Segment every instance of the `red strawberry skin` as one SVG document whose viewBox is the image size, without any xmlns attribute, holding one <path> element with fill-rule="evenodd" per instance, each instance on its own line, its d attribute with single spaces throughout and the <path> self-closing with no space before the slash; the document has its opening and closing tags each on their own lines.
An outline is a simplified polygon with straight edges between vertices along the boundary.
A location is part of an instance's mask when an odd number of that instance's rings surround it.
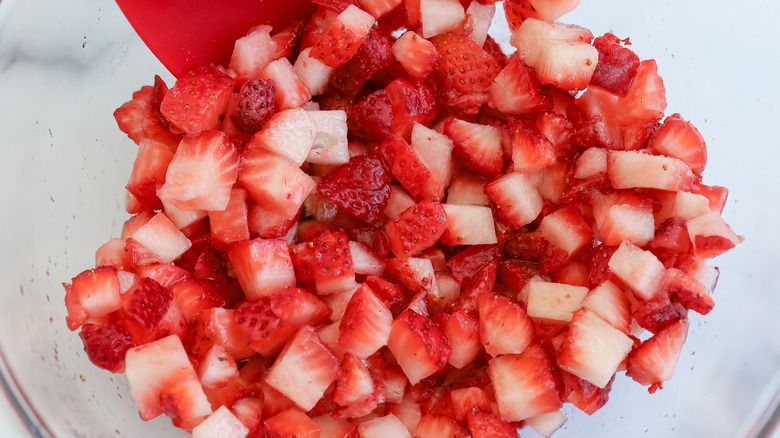
<svg viewBox="0 0 780 438">
<path fill-rule="evenodd" d="M 230 116 L 233 123 L 238 129 L 247 134 L 253 134 L 261 129 L 266 122 L 271 118 L 275 111 L 275 101 L 276 85 L 274 81 L 270 79 L 255 79 L 245 82 L 241 87 L 238 94 L 238 100 L 235 106 L 235 110 Z"/>
<path fill-rule="evenodd" d="M 125 362 L 124 358 L 127 350 L 136 346 L 132 340 L 130 334 L 121 321 L 117 321 L 100 325 L 90 324 L 85 324 L 79 334 L 84 344 L 84 349 L 91 362 L 101 368 L 105 369 L 114 373 L 123 372 L 125 367 Z"/>
<path fill-rule="evenodd" d="M 318 192 L 342 208 L 370 224 L 375 224 L 381 221 L 390 193 L 391 174 L 386 168 L 379 157 L 362 155 L 354 157 L 348 163 L 341 166 L 321 179 L 317 185 Z"/>
<path fill-rule="evenodd" d="M 427 181 L 432 174 L 406 141 L 401 137 L 397 135 L 388 136 L 379 146 L 378 151 L 384 162 L 388 167 L 393 175 L 401 184 L 406 189 L 415 197 L 420 198 L 422 195 Z"/>
<path fill-rule="evenodd" d="M 472 245 L 450 258 L 447 262 L 447 266 L 458 283 L 462 285 L 469 283 L 474 276 L 486 265 L 491 262 L 498 260 L 501 254 L 500 249 L 495 245 Z"/>
<path fill-rule="evenodd" d="M 230 98 L 233 87 L 233 79 L 212 66 L 193 68 L 180 79 L 176 83 L 166 94 L 160 106 L 160 110 L 163 116 L 175 127 L 186 134 L 196 134 L 201 131 L 214 129 L 218 127 L 222 115 Z"/>
<path fill-rule="evenodd" d="M 394 60 L 391 50 L 390 40 L 376 29 L 372 29 L 360 46 L 352 59 L 332 72 L 329 84 L 332 90 L 345 97 L 351 97 L 358 93 L 365 83 L 376 73 L 392 64 Z"/>
<path fill-rule="evenodd" d="M 148 329 L 153 330 L 160 322 L 167 311 L 173 299 L 173 294 L 166 288 L 161 285 L 156 281 L 148 277 L 140 280 L 135 290 L 127 293 L 131 294 L 125 305 L 125 314 L 139 323 Z"/>
<path fill-rule="evenodd" d="M 400 213 L 397 217 L 387 224 L 386 230 L 393 253 L 398 257 L 410 257 L 427 248 L 433 246 L 446 229 L 448 223 L 446 214 L 440 202 L 428 200 L 417 204 Z"/>
<path fill-rule="evenodd" d="M 121 131 L 127 134 L 130 139 L 139 144 L 142 139 L 149 139 L 168 145 L 173 152 L 179 140 L 179 136 L 171 132 L 169 123 L 162 115 L 160 111 L 160 103 L 169 89 L 159 76 L 155 76 L 154 86 L 144 86 L 133 94 L 133 98 L 114 111 L 113 115 Z"/>
<path fill-rule="evenodd" d="M 292 325 L 280 319 L 272 310 L 270 298 L 264 297 L 256 300 L 248 301 L 239 306 L 234 313 L 233 317 L 249 341 L 250 347 L 264 356 L 268 357 L 278 352 L 283 347 L 285 342 L 292 336 L 296 328 Z"/>
<path fill-rule="evenodd" d="M 361 101 L 354 105 L 349 113 L 348 122 L 349 133 L 356 139 L 368 142 L 380 142 L 386 138 L 391 132 L 391 128 L 393 123 L 393 105 L 387 91 L 383 89 L 371 94 Z"/>
<path fill-rule="evenodd" d="M 599 86 L 613 93 L 620 95 L 625 95 L 638 69 L 640 60 L 635 53 L 621 44 L 622 40 L 618 39 L 614 34 L 608 33 L 603 36 L 596 38 L 593 42 L 594 47 L 598 50 L 599 56 L 596 68 L 591 79 L 591 84 Z"/>
</svg>

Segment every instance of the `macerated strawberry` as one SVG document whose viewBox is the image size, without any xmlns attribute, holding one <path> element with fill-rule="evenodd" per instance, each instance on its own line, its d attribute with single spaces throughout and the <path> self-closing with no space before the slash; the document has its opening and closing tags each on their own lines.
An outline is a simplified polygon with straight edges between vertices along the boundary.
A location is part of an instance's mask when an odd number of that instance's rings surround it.
<svg viewBox="0 0 780 438">
<path fill-rule="evenodd" d="M 359 140 L 373 142 L 380 142 L 386 138 L 391 132 L 391 128 L 393 123 L 393 106 L 387 91 L 383 89 L 372 93 L 362 100 L 354 105 L 349 112 L 348 123 L 349 133 L 355 138 Z"/>
<path fill-rule="evenodd" d="M 499 416 L 488 413 L 478 412 L 472 412 L 467 415 L 467 422 L 473 438 L 516 438 L 518 435 L 516 428 Z"/>
<path fill-rule="evenodd" d="M 136 346 L 134 341 L 121 320 L 114 322 L 110 322 L 103 324 L 84 324 L 79 335 L 84 345 L 84 350 L 92 363 L 99 367 L 115 373 L 124 371 L 125 367 L 125 354 L 128 349 Z"/>
<path fill-rule="evenodd" d="M 369 286 L 364 283 L 351 297 L 345 311 L 339 327 L 339 344 L 344 351 L 353 354 L 359 358 L 364 359 L 373 354 L 380 348 L 387 344 L 392 322 L 392 314 L 385 304 L 377 297 Z"/>
<path fill-rule="evenodd" d="M 625 95 L 639 67 L 639 58 L 635 53 L 621 44 L 628 41 L 618 39 L 614 34 L 608 33 L 603 36 L 597 38 L 593 41 L 593 45 L 598 51 L 598 63 L 591 79 L 591 84 L 599 86 L 613 93 L 621 95 Z"/>
<path fill-rule="evenodd" d="M 276 111 L 275 104 L 276 83 L 270 79 L 254 79 L 244 83 L 241 87 L 238 93 L 238 99 L 235 105 L 234 112 L 229 115 L 234 125 L 245 133 L 252 134 L 260 130 Z"/>
<path fill-rule="evenodd" d="M 347 211 L 371 224 L 376 224 L 381 220 L 390 194 L 391 175 L 378 157 L 365 155 L 353 157 L 348 164 L 343 165 L 321 178 L 317 185 L 318 192 Z"/>
<path fill-rule="evenodd" d="M 393 60 L 390 40 L 376 29 L 372 29 L 365 38 L 353 57 L 346 63 L 336 68 L 331 74 L 329 84 L 330 88 L 342 96 L 349 97 L 356 95 L 367 81 L 376 73 L 392 64 Z"/>
<path fill-rule="evenodd" d="M 415 205 L 404 211 L 387 224 L 386 231 L 390 240 L 391 249 L 396 256 L 404 258 L 413 256 L 419 252 L 433 245 L 445 231 L 447 224 L 447 217 L 441 203 L 430 200 L 426 200 Z"/>
<path fill-rule="evenodd" d="M 114 111 L 114 117 L 120 130 L 127 134 L 129 138 L 138 144 L 144 139 L 148 139 L 165 144 L 174 152 L 179 140 L 179 136 L 171 132 L 169 123 L 162 115 L 160 111 L 160 104 L 168 90 L 167 86 L 159 76 L 155 75 L 154 86 L 145 86 L 133 93 L 133 98 Z"/>
<path fill-rule="evenodd" d="M 448 32 L 434 37 L 430 39 L 441 56 L 437 64 L 437 70 L 438 76 L 442 82 L 441 87 L 445 104 L 462 113 L 475 114 L 488 99 L 487 92 L 500 70 L 500 66 L 495 59 L 472 40 L 452 32 Z"/>
<path fill-rule="evenodd" d="M 174 86 L 165 95 L 160 105 L 160 110 L 163 116 L 174 126 L 186 134 L 193 135 L 205 130 L 210 130 L 218 127 L 220 117 L 224 112 L 232 91 L 234 83 L 232 78 L 213 66 L 195 67 L 178 80 Z"/>
</svg>

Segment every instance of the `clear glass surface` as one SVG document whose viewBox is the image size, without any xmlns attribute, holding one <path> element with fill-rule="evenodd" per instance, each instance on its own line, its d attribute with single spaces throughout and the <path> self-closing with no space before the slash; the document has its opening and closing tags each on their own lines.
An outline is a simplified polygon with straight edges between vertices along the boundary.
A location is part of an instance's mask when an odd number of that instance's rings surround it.
<svg viewBox="0 0 780 438">
<path fill-rule="evenodd" d="M 117 129 L 111 113 L 158 73 L 171 85 L 173 80 L 139 40 L 112 1 L 91 0 L 1 0 L 0 5 L 0 272 L 0 379 L 23 424 L 33 436 L 56 437 L 184 437 L 163 418 L 148 423 L 140 420 L 123 377 L 94 368 L 87 359 L 78 336 L 66 329 L 62 283 L 94 264 L 94 251 L 109 238 L 117 236 L 125 219 L 123 188 L 132 166 L 136 146 Z M 567 408 L 568 421 L 554 437 L 733 437 L 778 436 L 776 411 L 780 382 L 780 298 L 775 273 L 780 255 L 778 234 L 780 193 L 777 189 L 778 137 L 778 76 L 780 56 L 773 42 L 780 40 L 780 4 L 770 0 L 753 0 L 725 5 L 701 0 L 654 2 L 635 0 L 584 0 L 578 10 L 560 20 L 590 28 L 597 35 L 611 30 L 621 37 L 629 37 L 641 59 L 656 58 L 667 89 L 668 114 L 678 112 L 693 122 L 707 139 L 710 155 L 704 182 L 730 187 L 731 192 L 724 216 L 747 241 L 713 262 L 721 269 L 714 311 L 705 318 L 694 314 L 688 340 L 673 379 L 655 395 L 621 375 L 616 380 L 608 405 L 591 417 Z M 536 436 L 528 429 L 523 437 Z"/>
</svg>

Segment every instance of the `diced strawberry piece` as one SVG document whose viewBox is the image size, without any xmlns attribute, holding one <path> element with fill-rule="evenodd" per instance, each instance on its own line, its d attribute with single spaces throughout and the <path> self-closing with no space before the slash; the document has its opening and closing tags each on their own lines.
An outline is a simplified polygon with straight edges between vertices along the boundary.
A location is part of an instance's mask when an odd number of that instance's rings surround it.
<svg viewBox="0 0 780 438">
<path fill-rule="evenodd" d="M 314 295 L 302 289 L 293 287 L 280 290 L 270 296 L 270 308 L 273 313 L 281 319 L 295 327 L 299 327 L 306 324 L 314 326 L 319 326 L 327 321 L 331 313 L 331 311 L 324 302 Z"/>
<path fill-rule="evenodd" d="M 240 77 L 247 78 L 255 78 L 259 77 L 263 69 L 273 60 L 277 58 L 276 54 L 278 49 L 276 42 L 272 39 L 270 34 L 272 30 L 271 26 L 261 25 L 250 29 L 247 35 L 236 40 L 229 64 L 229 68 L 237 73 Z"/>
<path fill-rule="evenodd" d="M 238 378 L 239 374 L 236 361 L 223 347 L 215 344 L 202 357 L 198 367 L 198 374 L 202 385 L 206 388 L 217 388 L 225 386 L 231 380 Z"/>
<path fill-rule="evenodd" d="M 632 289 L 637 297 L 643 300 L 648 301 L 656 295 L 663 276 L 664 268 L 663 264 L 650 252 L 642 249 L 625 240 L 620 246 L 612 255 L 609 260 L 608 265 L 609 269 L 622 281 Z"/>
<path fill-rule="evenodd" d="M 124 310 L 126 315 L 146 328 L 151 331 L 159 325 L 167 311 L 173 300 L 173 294 L 167 289 L 151 278 L 141 278 L 135 288 L 128 292 L 124 299 Z"/>
<path fill-rule="evenodd" d="M 230 244 L 237 241 L 250 239 L 247 218 L 246 191 L 241 188 L 233 188 L 230 197 L 227 207 L 222 211 L 213 211 L 209 212 L 209 220 L 212 236 L 212 244 L 217 248 L 225 248 Z"/>
<path fill-rule="evenodd" d="M 510 31 L 514 34 L 523 22 L 528 18 L 540 18 L 538 13 L 529 0 L 506 0 L 503 4 L 504 11 L 509 27 Z"/>
<path fill-rule="evenodd" d="M 534 335 L 534 325 L 522 307 L 506 298 L 492 293 L 483 293 L 478 297 L 479 325 L 480 339 L 485 348 L 486 352 L 492 356 L 496 356 L 504 354 L 518 354 L 524 351 L 532 342 Z"/>
<path fill-rule="evenodd" d="M 166 172 L 169 164 L 173 157 L 173 153 L 168 145 L 147 139 L 142 139 L 139 143 L 138 151 L 130 178 L 126 186 L 127 190 L 142 204 L 147 208 L 154 210 L 162 209 L 162 204 L 155 192 L 164 184 Z"/>
<path fill-rule="evenodd" d="M 349 244 L 350 252 L 353 262 L 355 273 L 359 275 L 382 275 L 384 268 L 384 262 L 372 251 L 359 242 L 350 241 Z"/>
<path fill-rule="evenodd" d="M 253 239 L 233 243 L 228 251 L 228 256 L 246 297 L 251 300 L 259 297 L 268 296 L 283 288 L 295 286 L 295 273 L 286 242 L 279 239 Z"/>
<path fill-rule="evenodd" d="M 387 344 L 393 318 L 391 311 L 374 293 L 368 285 L 364 284 L 351 297 L 345 311 L 339 327 L 339 344 L 344 350 L 362 359 L 366 358 L 374 353 L 380 348 Z M 376 279 L 371 282 L 376 283 Z"/>
<path fill-rule="evenodd" d="M 497 415 L 493 415 L 488 413 L 474 412 L 467 415 L 469 430 L 471 431 L 473 438 L 515 438 L 519 436 L 515 427 Z"/>
<path fill-rule="evenodd" d="M 591 310 L 614 327 L 625 333 L 630 333 L 631 315 L 631 305 L 626 295 L 615 284 L 610 281 L 605 281 L 591 290 L 582 302 L 582 306 L 586 307 Z"/>
<path fill-rule="evenodd" d="M 539 275 L 539 267 L 537 263 L 510 259 L 503 261 L 500 267 L 500 278 L 502 283 L 511 296 L 516 296 L 518 301 L 520 292 L 524 289 L 526 285 L 534 276 Z"/>
<path fill-rule="evenodd" d="M 567 260 L 581 251 L 593 239 L 593 232 L 591 227 L 577 210 L 573 207 L 565 207 L 545 216 L 540 223 L 538 229 L 544 239 L 556 247 L 564 251 L 568 254 Z"/>
<path fill-rule="evenodd" d="M 379 158 L 375 156 L 358 156 L 351 159 L 349 163 L 342 166 L 323 177 L 317 184 L 317 191 L 344 209 L 371 224 L 376 224 L 381 220 L 383 212 L 390 194 L 389 188 L 391 180 L 391 176 Z"/>
<path fill-rule="evenodd" d="M 477 1 L 469 3 L 466 7 L 466 19 L 463 28 L 468 37 L 474 41 L 484 49 L 485 43 L 487 39 L 489 29 L 496 11 L 496 5 L 492 2 L 481 3 Z"/>
<path fill-rule="evenodd" d="M 280 58 L 273 61 L 266 66 L 261 74 L 262 78 L 272 81 L 275 85 L 275 94 L 274 98 L 275 108 L 277 111 L 298 108 L 310 100 L 312 95 L 308 87 L 296 73 L 293 66 L 287 58 Z"/>
<path fill-rule="evenodd" d="M 244 83 L 241 87 L 238 93 L 238 99 L 233 112 L 229 114 L 231 120 L 236 127 L 243 132 L 249 134 L 253 134 L 261 129 L 276 111 L 275 106 L 276 83 L 270 79 L 254 79 Z"/>
<path fill-rule="evenodd" d="M 591 79 L 591 84 L 599 86 L 613 93 L 621 95 L 625 95 L 638 69 L 640 61 L 637 55 L 632 51 L 620 44 L 624 41 L 618 39 L 614 34 L 608 33 L 603 36 L 597 38 L 593 41 L 593 45 L 598 51 L 598 62 L 592 78 Z"/>
<path fill-rule="evenodd" d="M 418 438 L 466 438 L 470 436 L 469 431 L 458 423 L 455 419 L 447 416 L 434 413 L 426 413 L 420 420 L 417 426 L 415 437 Z"/>
<path fill-rule="evenodd" d="M 121 290 L 116 268 L 112 266 L 106 266 L 82 272 L 73 279 L 71 284 L 62 284 L 65 288 L 65 303 L 68 310 L 67 325 L 70 330 L 75 330 L 87 322 L 99 323 L 104 321 L 106 316 L 122 307 Z"/>
<path fill-rule="evenodd" d="M 259 147 L 289 159 L 299 166 L 308 158 L 316 137 L 316 127 L 308 112 L 300 108 L 283 110 L 273 115 L 264 128 L 254 135 L 247 147 L 252 148 Z"/>
<path fill-rule="evenodd" d="M 666 293 L 656 295 L 653 299 L 642 304 L 634 310 L 632 315 L 639 326 L 653 333 L 657 333 L 668 325 L 687 317 L 687 310 L 678 302 L 671 302 L 670 298 Z"/>
<path fill-rule="evenodd" d="M 600 244 L 592 248 L 589 248 L 585 255 L 585 259 L 588 270 L 588 276 L 591 287 L 594 287 L 602 283 L 610 278 L 612 274 L 609 270 L 608 264 L 613 254 L 617 249 L 617 247 L 610 247 L 603 244 Z"/>
<path fill-rule="evenodd" d="M 298 215 L 289 218 L 284 215 L 266 209 L 255 203 L 251 203 L 248 207 L 248 215 L 247 220 L 250 233 L 257 236 L 265 239 L 282 238 L 297 224 Z"/>
<path fill-rule="evenodd" d="M 434 322 L 412 310 L 407 310 L 397 317 L 393 323 L 388 342 L 388 346 L 412 385 L 416 384 L 422 379 L 431 375 L 447 364 L 451 353 L 451 348 L 445 334 Z"/>
<path fill-rule="evenodd" d="M 458 245 L 474 245 L 493 244 L 497 243 L 497 239 L 492 211 L 489 207 L 480 206 L 449 204 L 442 204 L 448 219 L 447 227 L 441 238 L 441 243 L 447 245 L 453 246 Z"/>
<path fill-rule="evenodd" d="M 478 387 L 468 387 L 466 388 L 453 389 L 449 394 L 452 401 L 456 421 L 465 421 L 469 413 L 492 413 L 491 402 L 484 390 Z"/>
<path fill-rule="evenodd" d="M 471 123 L 456 119 L 448 119 L 444 125 L 444 132 L 453 142 L 455 155 L 465 163 L 470 169 L 487 176 L 501 173 L 503 166 L 503 155 L 500 143 L 500 135 L 498 129 L 492 126 Z"/>
<path fill-rule="evenodd" d="M 158 213 L 132 234 L 132 239 L 136 242 L 144 247 L 155 259 L 162 263 L 170 263 L 177 259 L 191 247 L 192 243 L 167 217 L 164 213 Z"/>
<path fill-rule="evenodd" d="M 665 271 L 660 287 L 670 298 L 670 299 L 683 305 L 686 309 L 693 310 L 703 315 L 709 313 L 714 306 L 714 302 L 707 288 L 698 281 L 686 273 L 676 268 L 670 268 Z"/>
<path fill-rule="evenodd" d="M 394 80 L 387 85 L 385 89 L 392 106 L 393 118 L 390 132 L 406 137 L 410 129 L 416 124 L 429 125 L 434 119 L 438 110 L 438 106 L 433 89 L 425 82 L 414 82 L 402 77 Z"/>
<path fill-rule="evenodd" d="M 173 152 L 179 141 L 179 136 L 170 131 L 168 122 L 162 115 L 160 111 L 160 104 L 168 90 L 167 86 L 161 78 L 156 74 L 154 86 L 145 86 L 133 93 L 133 99 L 119 107 L 113 114 L 120 130 L 127 134 L 129 138 L 138 144 L 144 139 L 149 139 L 167 145 Z"/>
<path fill-rule="evenodd" d="M 452 351 L 449 362 L 454 368 L 462 368 L 474 361 L 482 349 L 482 345 L 480 341 L 478 320 L 473 314 L 464 310 L 457 309 L 450 316 L 441 311 L 435 315 L 436 322 L 440 324 L 451 345 Z"/>
<path fill-rule="evenodd" d="M 398 6 L 401 2 L 401 0 L 358 0 L 359 6 L 364 10 L 368 12 L 372 15 L 378 19 L 383 16 L 390 12 Z"/>
<path fill-rule="evenodd" d="M 563 372 L 564 381 L 570 391 L 567 397 L 567 400 L 584 412 L 591 415 L 606 404 L 608 400 L 614 378 L 602 389 L 585 380 L 566 372 Z"/>
<path fill-rule="evenodd" d="M 300 169 L 298 165 L 286 158 L 267 151 L 260 147 L 247 146 L 242 152 L 240 169 L 238 173 L 239 180 L 250 196 L 256 203 L 271 211 L 281 214 L 288 218 L 292 218 L 297 215 L 305 199 L 316 185 L 313 179 Z"/>
<path fill-rule="evenodd" d="M 338 361 L 322 342 L 311 326 L 304 326 L 298 330 L 285 346 L 270 369 L 266 379 L 266 383 L 292 400 L 300 408 L 307 411 L 314 407 L 330 384 L 336 379 L 338 372 Z"/>
<path fill-rule="evenodd" d="M 616 188 L 649 188 L 672 191 L 689 190 L 693 184 L 694 176 L 690 169 L 685 162 L 675 158 L 662 156 L 655 156 L 636 151 L 611 151 L 608 155 L 608 172 L 611 185 Z"/>
<path fill-rule="evenodd" d="M 132 258 L 126 247 L 125 241 L 118 238 L 113 238 L 106 242 L 97 250 L 95 256 L 95 267 L 108 266 L 112 266 L 118 269 L 127 269 L 131 268 L 133 263 Z"/>
<path fill-rule="evenodd" d="M 651 394 L 662 387 L 664 382 L 670 380 L 680 356 L 683 345 L 687 337 L 689 322 L 686 317 L 669 325 L 645 341 L 635 350 L 629 354 L 627 362 L 627 375 L 642 385 L 650 385 L 648 390 Z"/>
<path fill-rule="evenodd" d="M 532 344 L 522 353 L 518 355 L 505 355 L 494 358 L 489 361 L 487 372 L 493 385 L 496 399 L 501 417 L 509 421 L 519 421 L 531 417 L 560 409 L 562 405 L 560 397 L 562 383 L 556 373 L 554 361 L 550 354 L 537 344 Z"/>
<path fill-rule="evenodd" d="M 310 56 L 319 60 L 331 67 L 337 67 L 344 64 L 353 57 L 368 34 L 375 21 L 374 17 L 353 5 L 349 5 L 346 9 L 339 14 L 330 24 L 320 39 L 313 47 Z"/>
<path fill-rule="evenodd" d="M 341 419 L 334 419 L 331 415 L 325 414 L 311 419 L 320 427 L 320 438 L 354 438 L 356 432 L 356 426 L 345 420 Z"/>
<path fill-rule="evenodd" d="M 542 209 L 543 201 L 537 190 L 531 183 L 527 176 L 516 172 L 512 172 L 501 176 L 485 185 L 485 191 L 492 202 L 496 204 L 497 209 L 496 214 L 513 226 L 518 228 L 529 224 L 538 216 Z"/>
<path fill-rule="evenodd" d="M 376 73 L 390 66 L 393 62 L 390 40 L 376 29 L 372 29 L 365 38 L 355 54 L 348 62 L 336 68 L 331 75 L 329 85 L 332 90 L 345 97 L 351 97 L 357 94 L 368 80 Z"/>
<path fill-rule="evenodd" d="M 189 428 L 194 427 L 197 423 L 211 413 L 211 407 L 198 381 L 197 375 L 178 336 L 173 335 L 128 350 L 126 356 L 126 373 L 132 395 L 142 419 L 149 420 L 163 413 L 181 414 L 179 421 L 196 424 L 189 424 Z"/>
<path fill-rule="evenodd" d="M 396 317 L 406 305 L 408 301 L 408 299 L 404 293 L 397 287 L 393 284 L 379 277 L 370 276 L 365 279 L 365 284 L 370 288 L 377 298 L 379 298 L 391 312 Z"/>
<path fill-rule="evenodd" d="M 160 105 L 160 110 L 164 117 L 174 126 L 186 134 L 191 135 L 197 134 L 203 131 L 215 129 L 219 126 L 219 119 L 225 110 L 233 88 L 233 79 L 213 66 L 196 67 L 185 74 L 165 95 Z"/>
<path fill-rule="evenodd" d="M 465 17 L 464 5 L 459 0 L 418 0 L 414 2 L 410 2 L 410 8 L 419 12 L 420 25 L 423 37 L 430 38 L 445 33 L 453 33 L 459 31 L 462 27 Z"/>
<path fill-rule="evenodd" d="M 500 249 L 494 245 L 472 245 L 451 257 L 447 262 L 447 266 L 458 283 L 463 285 L 471 281 L 474 276 L 486 265 L 491 262 L 497 261 L 500 255 Z"/>
<path fill-rule="evenodd" d="M 128 349 L 137 346 L 121 320 L 114 322 L 110 322 L 98 325 L 88 323 L 82 326 L 82 329 L 79 335 L 84 345 L 84 350 L 92 363 L 99 367 L 115 373 L 120 372 L 124 372 L 125 366 L 125 354 Z"/>
<path fill-rule="evenodd" d="M 487 92 L 500 70 L 498 63 L 491 55 L 486 52 L 475 41 L 448 31 L 431 39 L 440 55 L 436 70 L 442 81 L 441 86 L 445 104 L 462 113 L 475 114 L 481 105 L 487 102 L 488 98 Z M 423 31 L 423 36 L 430 36 Z"/>
<path fill-rule="evenodd" d="M 344 231 L 323 232 L 315 237 L 309 242 L 314 254 L 308 262 L 308 268 L 317 291 L 321 295 L 325 295 L 355 289 L 355 276 L 348 244 L 349 240 Z"/>
<path fill-rule="evenodd" d="M 423 38 L 413 31 L 407 31 L 393 43 L 392 52 L 396 60 L 398 60 L 409 75 L 416 79 L 421 80 L 425 78 L 434 68 L 439 57 L 439 53 L 431 42 Z"/>
<path fill-rule="evenodd" d="M 218 131 L 206 131 L 195 137 L 187 136 L 182 139 L 167 170 L 165 184 L 159 189 L 157 194 L 162 201 L 170 203 L 182 210 L 224 210 L 229 200 L 230 191 L 237 178 L 238 164 L 238 154 L 234 144 L 225 134 Z"/>
<path fill-rule="evenodd" d="M 402 0 L 397 7 L 377 20 L 377 26 L 379 31 L 386 35 L 390 35 L 396 30 L 404 28 L 408 29 L 419 24 L 419 0 Z"/>
<path fill-rule="evenodd" d="M 562 369 L 590 382 L 600 388 L 604 388 L 612 378 L 620 364 L 633 347 L 633 342 L 629 336 L 614 327 L 586 307 L 575 312 L 567 331 L 558 355 L 558 366 Z"/>
<path fill-rule="evenodd" d="M 423 197 L 425 185 L 429 179 L 431 174 L 423 162 L 415 153 L 409 144 L 402 137 L 395 135 L 387 137 L 380 145 L 378 149 L 380 155 L 392 174 L 401 184 L 406 189 L 415 197 L 419 198 Z"/>
<path fill-rule="evenodd" d="M 333 393 L 333 401 L 345 409 L 340 410 L 340 416 L 349 417 L 361 417 L 370 413 L 379 405 L 379 391 L 370 373 L 359 359 L 355 356 L 349 353 L 345 353 L 338 375 Z"/>
<path fill-rule="evenodd" d="M 704 169 L 706 164 L 707 154 L 706 144 L 704 139 L 697 129 L 690 122 L 683 120 L 679 114 L 673 114 L 665 119 L 663 124 L 656 131 L 651 144 L 652 148 L 658 152 L 664 155 L 680 159 L 688 165 L 695 174 L 700 175 Z"/>
<path fill-rule="evenodd" d="M 528 286 L 527 294 L 525 298 L 527 302 L 526 311 L 533 320 L 551 326 L 567 324 L 572 318 L 573 312 L 580 308 L 584 299 L 588 292 L 587 287 L 551 282 L 530 282 Z"/>
<path fill-rule="evenodd" d="M 204 310 L 198 315 L 190 326 L 188 351 L 197 356 L 202 356 L 214 345 L 218 345 L 237 360 L 248 358 L 256 353 L 251 349 L 244 333 L 234 316 L 235 310 L 218 307 L 214 307 Z"/>
<path fill-rule="evenodd" d="M 405 258 L 412 256 L 434 244 L 445 231 L 447 224 L 447 216 L 441 204 L 434 201 L 423 201 L 404 211 L 387 224 L 386 231 L 390 241 L 391 248 L 396 256 Z"/>
<path fill-rule="evenodd" d="M 334 69 L 324 64 L 320 60 L 310 57 L 311 46 L 301 51 L 295 61 L 293 67 L 300 80 L 308 87 L 310 94 L 314 96 L 323 94 L 326 90 L 330 78 Z"/>
<path fill-rule="evenodd" d="M 666 108 L 665 88 L 662 79 L 659 74 L 655 60 L 645 60 L 640 62 L 636 76 L 629 87 L 625 98 L 619 101 L 617 112 L 618 120 L 625 125 L 634 121 L 659 119 L 663 117 L 663 113 Z"/>
<path fill-rule="evenodd" d="M 270 438 L 316 438 L 320 436 L 320 427 L 305 413 L 293 407 L 265 420 L 263 434 L 258 436 L 266 436 Z"/>
<path fill-rule="evenodd" d="M 279 351 L 296 330 L 295 326 L 288 322 L 283 320 L 272 311 L 270 298 L 262 297 L 255 300 L 246 302 L 237 308 L 233 316 L 248 340 L 251 348 L 264 356 L 269 357 Z"/>
<path fill-rule="evenodd" d="M 531 121 L 523 118 L 515 117 L 511 117 L 507 119 L 507 125 L 511 133 L 512 155 L 513 171 L 523 173 L 534 172 L 556 163 L 555 147 L 547 138 L 542 135 Z"/>
<path fill-rule="evenodd" d="M 688 220 L 686 224 L 689 236 L 693 244 L 693 250 L 695 255 L 700 258 L 708 258 L 717 256 L 732 248 L 743 241 L 744 238 L 735 234 L 731 228 L 723 219 L 719 213 L 713 211 L 690 220 Z"/>
<path fill-rule="evenodd" d="M 350 5 L 360 6 L 356 0 L 317 0 L 312 2 L 333 12 L 340 13 Z"/>
<path fill-rule="evenodd" d="M 225 438 L 237 438 L 246 437 L 249 432 L 249 430 L 236 415 L 234 415 L 226 406 L 221 406 L 207 418 L 192 430 L 193 438 L 205 438 L 217 436 Z"/>
<path fill-rule="evenodd" d="M 538 111 L 549 109 L 552 103 L 549 97 L 543 91 L 539 82 L 533 70 L 517 57 L 513 55 L 506 65 L 496 76 L 488 91 L 489 95 L 489 106 L 507 114 L 528 114 Z"/>
</svg>

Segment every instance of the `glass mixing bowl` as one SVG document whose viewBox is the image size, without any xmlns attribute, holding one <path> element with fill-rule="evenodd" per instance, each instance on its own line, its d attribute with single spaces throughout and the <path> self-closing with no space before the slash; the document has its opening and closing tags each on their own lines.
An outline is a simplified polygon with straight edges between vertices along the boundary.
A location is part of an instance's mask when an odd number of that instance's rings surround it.
<svg viewBox="0 0 780 438">
<path fill-rule="evenodd" d="M 184 437 L 164 418 L 144 423 L 138 416 L 123 375 L 114 375 L 90 365 L 77 335 L 67 330 L 61 283 L 94 264 L 94 251 L 105 241 L 119 234 L 125 218 L 123 188 L 132 166 L 136 146 L 117 129 L 111 112 L 158 73 L 171 85 L 173 80 L 137 37 L 113 2 L 102 0 L 0 0 L 0 316 L 0 382 L 18 417 L 13 420 L 35 437 Z M 775 83 L 780 61 L 774 42 L 780 39 L 780 4 L 769 0 L 751 0 L 721 7 L 710 1 L 652 2 L 636 0 L 584 0 L 579 9 L 561 20 L 586 26 L 598 35 L 611 30 L 621 37 L 629 37 L 640 58 L 656 58 L 667 88 L 668 114 L 679 112 L 697 126 L 708 141 L 710 157 L 704 181 L 732 189 L 724 216 L 747 241 L 715 262 L 721 269 L 715 309 L 705 318 L 693 314 L 689 336 L 673 379 L 654 395 L 621 375 L 616 381 L 608 405 L 590 417 L 570 408 L 565 411 L 570 419 L 554 437 L 734 437 L 777 436 L 777 410 L 780 379 L 780 296 L 775 275 L 780 257 L 778 234 L 780 197 L 777 187 L 779 90 Z M 0 436 L 13 436 L 0 428 Z M 536 436 L 530 429 L 523 436 Z"/>
</svg>

